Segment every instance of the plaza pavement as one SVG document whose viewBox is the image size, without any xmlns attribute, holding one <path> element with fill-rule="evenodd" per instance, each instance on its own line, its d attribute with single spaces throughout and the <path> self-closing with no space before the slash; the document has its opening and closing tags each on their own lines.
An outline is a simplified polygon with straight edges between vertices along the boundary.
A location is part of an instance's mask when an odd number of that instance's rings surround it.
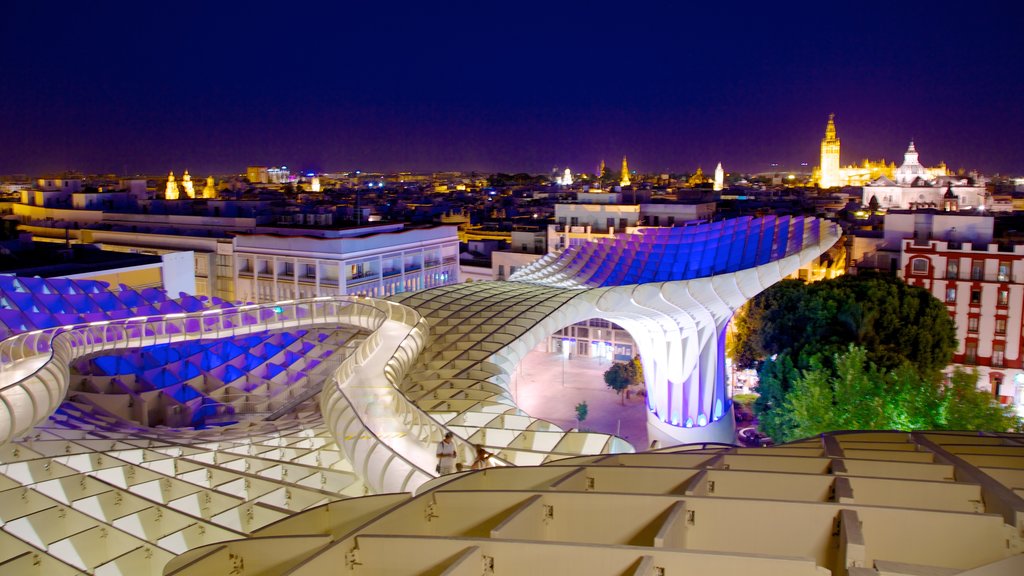
<svg viewBox="0 0 1024 576">
<path fill-rule="evenodd" d="M 633 444 L 637 451 L 645 451 L 649 445 L 647 439 L 645 398 L 635 395 L 620 405 L 620 396 L 605 384 L 602 376 L 612 363 L 607 360 L 574 356 L 564 361 L 564 385 L 563 380 L 563 358 L 561 354 L 546 352 L 542 343 L 527 355 L 513 374 L 512 391 L 520 408 L 532 416 L 552 422 L 567 430 L 576 427 L 575 406 L 582 401 L 587 401 L 589 411 L 588 418 L 578 427 L 587 430 L 618 435 Z"/>
</svg>

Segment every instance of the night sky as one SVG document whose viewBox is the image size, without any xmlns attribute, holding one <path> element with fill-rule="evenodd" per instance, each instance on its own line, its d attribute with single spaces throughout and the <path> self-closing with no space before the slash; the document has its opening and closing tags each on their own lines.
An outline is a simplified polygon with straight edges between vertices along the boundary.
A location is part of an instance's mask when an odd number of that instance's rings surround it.
<svg viewBox="0 0 1024 576">
<path fill-rule="evenodd" d="M 764 171 L 775 161 L 785 168 L 816 163 L 828 113 L 836 113 L 844 165 L 868 157 L 899 161 L 912 136 L 924 164 L 1024 174 L 1024 8 L 1018 2 L 798 4 L 762 1 L 751 7 L 710 3 L 697 9 L 684 2 L 644 3 L 478 2 L 338 2 L 302 7 L 299 2 L 212 7 L 213 2 L 129 2 L 18 2 L 0 12 L 0 174 L 62 171 L 156 173 L 188 169 L 195 175 L 239 173 L 252 163 L 322 171 L 467 170 L 544 173 L 556 166 L 591 172 L 602 158 L 616 171 L 624 153 L 640 172 L 711 170 L 720 159 L 728 171 Z"/>
</svg>

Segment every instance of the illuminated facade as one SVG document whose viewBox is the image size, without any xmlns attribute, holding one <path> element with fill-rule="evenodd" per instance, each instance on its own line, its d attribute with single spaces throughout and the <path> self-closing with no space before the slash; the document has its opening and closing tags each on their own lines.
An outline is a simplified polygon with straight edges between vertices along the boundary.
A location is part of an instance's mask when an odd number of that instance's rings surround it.
<svg viewBox="0 0 1024 576">
<path fill-rule="evenodd" d="M 167 200 L 175 200 L 179 199 L 179 188 L 174 175 L 173 171 L 169 173 L 169 175 L 166 184 L 164 198 Z"/>
<path fill-rule="evenodd" d="M 814 169 L 812 180 L 821 188 L 826 188 L 846 186 L 862 186 L 871 181 L 883 176 L 891 177 L 895 168 L 894 164 L 886 164 L 885 160 L 871 161 L 866 159 L 859 165 L 841 166 L 840 161 L 841 142 L 837 135 L 833 114 L 830 114 L 821 146 L 820 165 Z"/>
<path fill-rule="evenodd" d="M 278 228 L 268 233 L 237 233 L 228 254 L 219 255 L 233 264 L 236 299 L 260 302 L 347 294 L 380 297 L 458 282 L 458 236 L 456 227 L 447 225 L 424 228 L 405 229 L 401 224 L 388 224 L 367 228 L 332 230 Z"/>
<path fill-rule="evenodd" d="M 900 242 L 900 273 L 906 283 L 926 289 L 945 304 L 956 326 L 957 347 L 951 364 L 977 371 L 979 388 L 987 391 L 1004 404 L 1015 404 L 1019 414 L 1024 415 L 1024 315 L 1024 246 L 1004 246 L 992 242 L 993 220 L 991 216 L 960 214 L 892 213 L 886 215 L 887 233 L 890 226 L 908 231 Z M 915 237 L 909 238 L 911 229 Z"/>
<path fill-rule="evenodd" d="M 207 177 L 205 186 L 203 187 L 202 197 L 206 199 L 213 199 L 217 198 L 217 192 L 213 175 Z"/>
<path fill-rule="evenodd" d="M 703 171 L 701 167 L 698 167 L 696 171 L 691 175 L 687 182 L 688 186 L 693 187 L 700 186 L 698 185 L 706 184 L 709 180 Z"/>
<path fill-rule="evenodd" d="M 914 142 L 910 142 L 902 165 L 896 169 L 891 177 L 882 176 L 864 185 L 862 203 L 867 206 L 874 197 L 882 209 L 904 209 L 931 208 L 947 210 L 975 209 L 1012 211 L 1012 204 L 998 204 L 991 202 L 985 187 L 986 179 L 979 175 L 949 175 L 944 162 L 935 167 L 926 167 L 921 164 Z"/>
<path fill-rule="evenodd" d="M 187 169 L 184 172 L 182 179 L 182 190 L 184 194 L 184 198 L 195 198 L 194 186 L 189 173 Z"/>
</svg>

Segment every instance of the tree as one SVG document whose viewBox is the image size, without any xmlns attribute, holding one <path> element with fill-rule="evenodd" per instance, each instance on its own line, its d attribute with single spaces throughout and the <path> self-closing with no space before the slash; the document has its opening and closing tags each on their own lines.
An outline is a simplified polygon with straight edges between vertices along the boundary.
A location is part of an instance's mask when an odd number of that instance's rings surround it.
<svg viewBox="0 0 1024 576">
<path fill-rule="evenodd" d="M 1014 416 L 1011 408 L 1001 406 L 974 385 L 976 375 L 958 369 L 953 372 L 947 386 L 942 375 L 920 376 L 909 362 L 888 372 L 867 360 L 867 350 L 851 344 L 846 351 L 834 355 L 833 361 L 826 363 L 820 358 L 813 358 L 811 368 L 802 371 L 793 381 L 791 389 L 783 401 L 783 409 L 771 412 L 771 436 L 777 440 L 785 442 L 836 430 L 978 430 L 1003 432 L 1021 427 L 1020 420 Z"/>
<path fill-rule="evenodd" d="M 620 395 L 620 402 L 624 404 L 624 392 L 628 387 L 642 382 L 642 368 L 640 365 L 639 356 L 627 362 L 618 362 L 613 364 L 604 374 L 604 380 L 607 386 L 612 389 Z"/>
<path fill-rule="evenodd" d="M 812 434 L 801 422 L 818 421 L 809 414 L 818 407 L 826 385 L 857 388 L 858 381 L 835 379 L 836 371 L 844 371 L 844 378 L 852 378 L 851 365 L 838 366 L 852 345 L 864 351 L 863 366 L 872 366 L 871 379 L 886 373 L 884 397 L 900 398 L 901 427 L 916 428 L 923 411 L 940 409 L 939 401 L 929 388 L 941 379 L 941 372 L 950 361 L 956 345 L 954 324 L 943 304 L 922 288 L 910 286 L 893 277 L 864 273 L 808 284 L 798 280 L 784 280 L 752 299 L 733 320 L 734 334 L 726 349 L 738 368 L 759 367 L 759 398 L 753 406 L 762 430 L 780 442 L 793 437 L 795 428 Z M 797 383 L 807 371 L 824 373 L 803 382 L 796 404 L 786 404 Z M 836 422 L 820 422 L 821 426 L 856 427 L 852 421 L 841 420 Z M 800 422 L 788 411 L 794 407 L 803 411 Z M 847 409 L 834 402 L 830 409 L 837 412 Z"/>
<path fill-rule="evenodd" d="M 585 421 L 588 415 L 589 409 L 586 401 L 578 403 L 575 407 L 575 412 L 577 421 L 581 424 Z"/>
<path fill-rule="evenodd" d="M 870 198 L 868 206 L 872 214 L 876 214 L 879 211 L 880 205 L 876 195 L 872 195 L 872 197 Z"/>
<path fill-rule="evenodd" d="M 1012 406 L 1001 406 L 988 394 L 978 389 L 975 384 L 977 378 L 973 371 L 965 371 L 958 369 L 951 375 L 949 386 L 944 388 L 942 396 L 942 404 L 944 419 L 944 429 L 953 430 L 970 430 L 1005 431 L 1012 428 L 1019 430 L 1022 424 L 1021 419 L 1015 416 Z"/>
<path fill-rule="evenodd" d="M 625 363 L 614 363 L 604 374 L 604 380 L 607 386 L 620 395 L 620 401 L 624 403 L 622 397 L 624 392 L 631 384 L 630 371 Z"/>
<path fill-rule="evenodd" d="M 825 363 L 853 343 L 866 349 L 870 361 L 887 371 L 893 370 L 908 360 L 921 375 L 934 375 L 949 363 L 956 345 L 954 324 L 943 304 L 922 288 L 907 285 L 895 277 L 875 274 L 860 274 L 807 284 L 799 280 L 783 280 L 752 299 L 734 319 L 735 335 L 730 348 L 733 360 L 739 368 L 758 367 L 776 355 L 786 353 L 799 369 L 809 368 L 811 358 L 819 356 Z"/>
</svg>

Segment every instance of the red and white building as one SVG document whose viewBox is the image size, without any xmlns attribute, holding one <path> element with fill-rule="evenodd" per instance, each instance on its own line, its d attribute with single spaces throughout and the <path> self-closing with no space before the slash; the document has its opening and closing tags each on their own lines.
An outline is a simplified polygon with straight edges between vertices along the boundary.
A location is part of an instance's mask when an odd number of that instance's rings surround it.
<svg viewBox="0 0 1024 576">
<path fill-rule="evenodd" d="M 980 388 L 990 391 L 1004 404 L 1014 403 L 1024 415 L 1024 356 L 1022 352 L 1022 330 L 1024 326 L 1024 245 L 1006 245 L 993 242 L 991 216 L 931 213 L 890 214 L 886 219 L 886 236 L 890 234 L 890 216 L 909 217 L 914 231 L 901 240 L 900 273 L 908 284 L 923 287 L 945 303 L 956 324 L 958 347 L 953 358 L 954 364 L 978 370 Z M 894 220 L 894 229 L 902 227 Z"/>
</svg>

